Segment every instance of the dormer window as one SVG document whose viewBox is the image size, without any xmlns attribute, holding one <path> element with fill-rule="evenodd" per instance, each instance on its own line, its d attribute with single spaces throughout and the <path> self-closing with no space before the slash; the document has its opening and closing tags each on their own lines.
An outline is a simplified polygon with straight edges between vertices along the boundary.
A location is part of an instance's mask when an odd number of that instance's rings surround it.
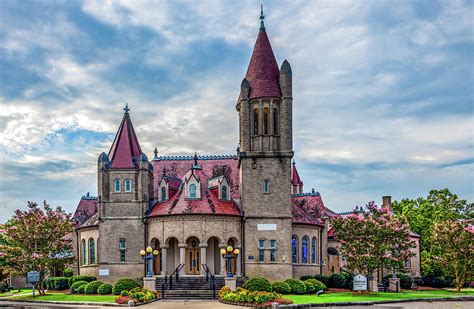
<svg viewBox="0 0 474 309">
<path fill-rule="evenodd" d="M 116 192 L 120 192 L 121 190 L 121 184 L 119 179 L 115 179 L 114 182 L 114 191 Z"/>
<path fill-rule="evenodd" d="M 194 184 L 190 184 L 189 187 L 189 198 L 197 198 L 196 189 L 196 185 Z"/>
<path fill-rule="evenodd" d="M 125 182 L 125 192 L 131 192 L 131 181 L 130 179 L 126 179 Z"/>
<path fill-rule="evenodd" d="M 161 201 L 165 201 L 167 200 L 167 196 L 166 187 L 163 186 L 161 189 Z"/>
<path fill-rule="evenodd" d="M 228 190 L 226 185 L 223 185 L 221 189 L 221 199 L 224 200 L 228 200 L 228 196 L 227 191 Z"/>
</svg>

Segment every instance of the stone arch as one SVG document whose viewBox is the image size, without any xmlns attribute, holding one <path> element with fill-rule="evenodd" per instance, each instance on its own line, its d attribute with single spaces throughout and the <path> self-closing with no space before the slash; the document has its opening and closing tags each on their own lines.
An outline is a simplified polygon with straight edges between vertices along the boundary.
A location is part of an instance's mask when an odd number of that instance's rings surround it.
<svg viewBox="0 0 474 309">
<path fill-rule="evenodd" d="M 209 237 L 207 241 L 206 256 L 207 261 L 206 262 L 207 265 L 212 274 L 218 274 L 220 273 L 221 265 L 221 260 L 219 244 L 221 242 L 219 238 L 215 236 L 211 236 L 213 237 Z"/>
<path fill-rule="evenodd" d="M 329 247 L 328 250 L 327 261 L 328 271 L 331 273 L 339 273 L 340 271 L 340 257 L 338 249 L 333 247 Z"/>
<path fill-rule="evenodd" d="M 226 265 L 226 268 L 228 271 L 234 274 L 238 273 L 237 272 L 237 258 L 236 256 L 232 251 L 231 255 L 235 257 L 231 260 L 231 261 L 230 265 Z M 227 242 L 228 247 L 229 246 L 232 246 L 234 249 L 239 248 L 240 248 L 240 246 L 236 237 L 230 237 Z M 226 264 L 228 263 L 228 260 L 226 260 Z"/>
<path fill-rule="evenodd" d="M 166 273 L 169 274 L 173 274 L 173 273 L 180 262 L 179 248 L 178 246 L 179 242 L 177 238 L 175 237 L 169 237 L 165 242 L 168 247 L 167 249 L 166 264 Z"/>
<path fill-rule="evenodd" d="M 200 242 L 199 238 L 195 236 L 191 236 L 186 239 L 185 260 L 185 270 L 186 274 L 191 275 L 199 275 L 201 270 L 201 265 L 202 259 L 201 255 Z"/>
</svg>

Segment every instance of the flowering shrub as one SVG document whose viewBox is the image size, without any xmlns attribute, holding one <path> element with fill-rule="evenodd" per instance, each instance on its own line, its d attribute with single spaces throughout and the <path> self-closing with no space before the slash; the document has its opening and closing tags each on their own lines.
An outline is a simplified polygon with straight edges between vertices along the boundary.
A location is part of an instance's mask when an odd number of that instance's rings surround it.
<svg viewBox="0 0 474 309">
<path fill-rule="evenodd" d="M 275 292 L 257 291 L 250 291 L 246 289 L 242 288 L 238 288 L 235 292 L 231 292 L 230 289 L 225 289 L 225 291 L 223 287 L 219 293 L 220 299 L 227 302 L 247 303 L 252 304 L 258 305 L 276 300 L 281 299 L 281 295 Z"/>
<path fill-rule="evenodd" d="M 273 284 L 272 282 L 272 287 L 273 291 L 278 293 L 285 294 L 290 294 L 291 292 L 291 287 L 285 282 L 274 282 Z"/>
<path fill-rule="evenodd" d="M 231 292 L 231 291 L 230 287 L 226 286 L 222 287 L 219 291 L 218 295 L 220 299 L 227 293 Z"/>
<path fill-rule="evenodd" d="M 136 302 L 145 303 L 155 299 L 159 298 L 159 294 L 150 290 L 146 288 L 141 287 L 137 287 L 130 290 L 131 291 L 126 290 L 122 291 L 120 295 L 128 297 Z"/>
<path fill-rule="evenodd" d="M 262 277 L 255 277 L 246 281 L 244 285 L 243 286 L 244 288 L 250 291 L 264 291 L 271 292 L 272 290 L 272 286 L 270 282 L 266 279 Z"/>
<path fill-rule="evenodd" d="M 131 301 L 131 298 L 127 296 L 119 296 L 115 298 L 115 302 L 118 304 L 127 304 L 130 299 Z"/>
</svg>

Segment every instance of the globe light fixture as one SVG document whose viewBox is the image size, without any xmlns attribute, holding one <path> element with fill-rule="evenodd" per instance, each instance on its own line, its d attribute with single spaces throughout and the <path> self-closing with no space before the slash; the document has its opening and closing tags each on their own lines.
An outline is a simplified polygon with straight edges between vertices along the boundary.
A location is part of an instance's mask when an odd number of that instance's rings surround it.
<svg viewBox="0 0 474 309">
<path fill-rule="evenodd" d="M 144 249 L 140 250 L 140 254 L 145 262 L 147 267 L 146 272 L 146 277 L 153 277 L 153 260 L 159 255 L 159 251 L 158 249 L 154 249 L 150 246 L 149 246 Z"/>
<path fill-rule="evenodd" d="M 142 249 L 141 251 L 140 249 L 140 254 L 141 256 L 145 256 L 146 252 L 146 251 Z"/>
<path fill-rule="evenodd" d="M 227 252 L 232 252 L 233 251 L 233 247 L 232 246 L 228 246 L 227 248 Z"/>
<path fill-rule="evenodd" d="M 149 246 L 146 248 L 146 252 L 148 253 L 151 253 L 153 250 L 151 246 Z"/>
<path fill-rule="evenodd" d="M 238 255 L 240 253 L 239 249 L 235 248 L 237 249 L 233 249 L 235 250 L 233 251 L 235 255 Z"/>
<path fill-rule="evenodd" d="M 225 255 L 226 253 L 226 249 L 221 249 L 220 251 L 221 255 Z"/>
<path fill-rule="evenodd" d="M 224 249 L 223 247 L 220 251 L 220 252 L 223 258 L 227 260 L 226 266 L 227 270 L 227 277 L 233 277 L 231 261 L 235 258 L 235 260 L 240 252 L 240 251 L 238 248 L 234 249 L 233 246 L 229 245 L 228 247 Z"/>
<path fill-rule="evenodd" d="M 157 256 L 158 254 L 159 256 L 159 251 L 156 249 L 153 251 L 153 255 Z"/>
</svg>

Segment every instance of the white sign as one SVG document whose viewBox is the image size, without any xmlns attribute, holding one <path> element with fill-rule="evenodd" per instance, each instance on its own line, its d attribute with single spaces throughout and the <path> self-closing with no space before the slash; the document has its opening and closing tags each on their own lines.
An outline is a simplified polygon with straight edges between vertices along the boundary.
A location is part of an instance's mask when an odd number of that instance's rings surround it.
<svg viewBox="0 0 474 309">
<path fill-rule="evenodd" d="M 277 229 L 277 224 L 257 224 L 257 230 L 260 231 L 276 231 Z"/>
<path fill-rule="evenodd" d="M 366 277 L 359 274 L 360 275 L 354 276 L 353 281 L 353 290 L 356 291 L 366 291 L 367 289 L 367 279 Z"/>
<path fill-rule="evenodd" d="M 34 283 L 39 282 L 40 277 L 40 273 L 37 271 L 31 271 L 27 273 L 27 283 Z"/>
<path fill-rule="evenodd" d="M 109 269 L 99 269 L 99 276 L 109 276 Z"/>
</svg>

